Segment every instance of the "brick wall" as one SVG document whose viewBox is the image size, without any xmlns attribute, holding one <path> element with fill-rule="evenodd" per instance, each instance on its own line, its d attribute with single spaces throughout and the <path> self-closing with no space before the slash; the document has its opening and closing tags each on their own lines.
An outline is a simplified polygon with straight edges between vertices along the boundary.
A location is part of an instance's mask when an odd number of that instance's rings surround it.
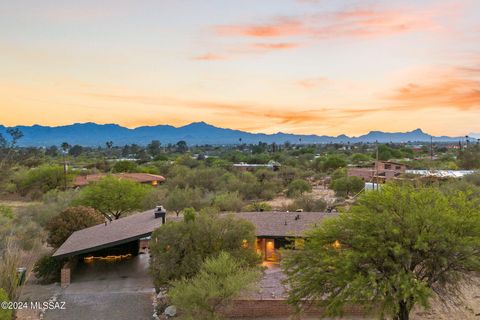
<svg viewBox="0 0 480 320">
<path fill-rule="evenodd" d="M 70 285 L 71 281 L 71 269 L 69 264 L 68 262 L 62 267 L 61 272 L 61 287 L 64 288 L 68 287 Z"/>
<path fill-rule="evenodd" d="M 78 258 L 73 258 L 71 259 L 65 263 L 61 270 L 61 287 L 64 288 L 68 287 L 70 285 L 72 273 L 74 269 L 78 262 Z"/>
<path fill-rule="evenodd" d="M 295 314 L 294 310 L 291 306 L 287 305 L 285 300 L 273 299 L 271 300 L 236 300 L 230 308 L 224 312 L 226 316 L 234 318 L 252 318 L 265 316 L 272 317 L 287 317 Z M 345 316 L 354 316 L 361 317 L 365 316 L 364 309 L 358 306 L 353 306 L 345 308 L 344 313 Z M 323 313 L 321 308 L 311 307 L 301 313 L 306 316 L 321 317 Z"/>
</svg>

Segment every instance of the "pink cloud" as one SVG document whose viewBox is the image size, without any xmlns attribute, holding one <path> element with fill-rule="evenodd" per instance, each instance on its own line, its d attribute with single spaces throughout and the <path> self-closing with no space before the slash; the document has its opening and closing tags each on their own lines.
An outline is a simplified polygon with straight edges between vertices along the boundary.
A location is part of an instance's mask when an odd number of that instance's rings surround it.
<svg viewBox="0 0 480 320">
<path fill-rule="evenodd" d="M 206 61 L 225 60 L 226 58 L 225 56 L 212 53 L 207 53 L 202 55 L 196 56 L 192 58 L 193 60 Z"/>
<path fill-rule="evenodd" d="M 326 84 L 330 81 L 327 78 L 323 77 L 317 77 L 319 78 L 314 78 L 304 79 L 297 82 L 298 85 L 306 89 L 310 89 L 322 85 Z"/>
<path fill-rule="evenodd" d="M 429 31 L 439 29 L 440 25 L 436 22 L 435 18 L 453 12 L 452 8 L 432 8 L 428 10 L 422 10 L 415 8 L 404 8 L 400 9 L 361 7 L 328 13 L 324 12 L 305 16 L 285 17 L 278 17 L 264 23 L 254 24 L 238 24 L 215 26 L 214 31 L 221 36 L 234 36 L 254 38 L 266 38 L 300 36 L 307 36 L 315 38 L 346 38 L 379 37 L 417 31 Z"/>
</svg>

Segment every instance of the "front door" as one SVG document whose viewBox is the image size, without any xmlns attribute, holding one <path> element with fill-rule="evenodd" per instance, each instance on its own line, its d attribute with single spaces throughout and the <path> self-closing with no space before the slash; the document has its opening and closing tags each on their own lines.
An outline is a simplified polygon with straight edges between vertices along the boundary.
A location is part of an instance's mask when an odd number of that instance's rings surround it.
<svg viewBox="0 0 480 320">
<path fill-rule="evenodd" d="M 275 251 L 275 243 L 274 239 L 266 239 L 265 248 L 265 260 L 270 261 L 276 261 L 277 259 Z"/>
</svg>

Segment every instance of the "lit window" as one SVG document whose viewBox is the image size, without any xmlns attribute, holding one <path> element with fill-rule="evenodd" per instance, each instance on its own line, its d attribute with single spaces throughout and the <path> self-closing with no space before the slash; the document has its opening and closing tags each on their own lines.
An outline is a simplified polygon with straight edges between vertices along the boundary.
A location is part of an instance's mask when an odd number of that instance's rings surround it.
<svg viewBox="0 0 480 320">
<path fill-rule="evenodd" d="M 335 241 L 332 245 L 334 249 L 340 249 L 341 247 L 341 245 L 339 241 L 337 240 L 335 240 Z"/>
</svg>

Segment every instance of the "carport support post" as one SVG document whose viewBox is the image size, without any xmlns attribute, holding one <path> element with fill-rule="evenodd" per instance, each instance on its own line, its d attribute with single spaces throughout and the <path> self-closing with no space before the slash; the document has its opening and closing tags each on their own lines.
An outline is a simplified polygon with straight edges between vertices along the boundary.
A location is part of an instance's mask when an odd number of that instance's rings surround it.
<svg viewBox="0 0 480 320">
<path fill-rule="evenodd" d="M 69 286 L 71 282 L 71 274 L 76 265 L 78 261 L 78 260 L 75 256 L 74 258 L 70 258 L 63 266 L 61 270 L 61 288 L 65 288 Z"/>
</svg>

